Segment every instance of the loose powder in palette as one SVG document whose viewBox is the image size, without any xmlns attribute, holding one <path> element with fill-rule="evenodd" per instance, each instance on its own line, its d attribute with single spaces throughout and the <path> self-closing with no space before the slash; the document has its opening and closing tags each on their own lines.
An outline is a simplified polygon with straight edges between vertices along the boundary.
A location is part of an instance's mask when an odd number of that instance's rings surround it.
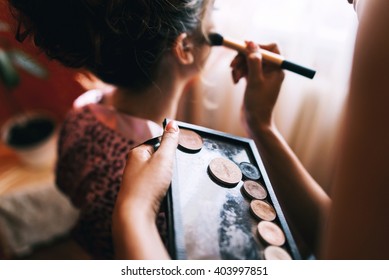
<svg viewBox="0 0 389 280">
<path fill-rule="evenodd" d="M 240 168 L 244 177 L 251 180 L 258 180 L 260 177 L 261 176 L 259 171 L 257 167 L 256 167 L 252 164 L 248 162 L 243 162 L 239 164 L 239 166 Z"/>
<path fill-rule="evenodd" d="M 276 217 L 276 212 L 274 208 L 269 203 L 259 200 L 252 200 L 250 204 L 250 208 L 253 214 L 258 218 L 262 220 L 269 221 L 273 221 Z"/>
<path fill-rule="evenodd" d="M 268 246 L 264 251 L 264 256 L 265 260 L 292 260 L 292 258 L 286 250 L 280 247 L 274 246 Z"/>
<path fill-rule="evenodd" d="M 278 246 L 282 246 L 285 242 L 285 236 L 282 230 L 279 226 L 272 222 L 265 221 L 261 221 L 258 225 L 257 227 L 259 235 L 264 241 L 271 245 Z"/>
<path fill-rule="evenodd" d="M 255 199 L 262 200 L 266 198 L 267 196 L 267 192 L 264 187 L 260 184 L 256 182 L 251 180 L 248 180 L 244 182 L 243 187 L 243 193 L 247 195 L 250 199 Z"/>
<path fill-rule="evenodd" d="M 238 166 L 233 162 L 225 158 L 224 158 L 219 157 L 212 160 L 209 165 L 209 172 L 215 180 L 223 184 L 230 185 L 234 185 L 238 184 L 241 180 L 242 178 L 242 174 Z"/>
<path fill-rule="evenodd" d="M 179 138 L 179 147 L 184 151 L 192 153 L 197 152 L 201 150 L 203 146 L 203 140 L 201 136 L 195 132 L 191 130 L 185 129 L 180 129 Z"/>
</svg>

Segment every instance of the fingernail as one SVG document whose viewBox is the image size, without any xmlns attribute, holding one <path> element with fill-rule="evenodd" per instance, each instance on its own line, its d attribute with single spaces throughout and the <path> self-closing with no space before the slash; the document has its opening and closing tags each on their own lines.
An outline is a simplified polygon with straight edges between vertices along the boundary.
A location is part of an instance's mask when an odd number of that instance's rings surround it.
<svg viewBox="0 0 389 280">
<path fill-rule="evenodd" d="M 247 43 L 248 49 L 251 51 L 257 51 L 258 49 L 257 43 L 256 45 L 255 43 L 251 41 Z"/>
<path fill-rule="evenodd" d="M 171 121 L 166 125 L 165 130 L 167 132 L 171 132 L 176 133 L 180 130 L 179 129 L 178 125 L 176 121 L 173 120 Z"/>
</svg>

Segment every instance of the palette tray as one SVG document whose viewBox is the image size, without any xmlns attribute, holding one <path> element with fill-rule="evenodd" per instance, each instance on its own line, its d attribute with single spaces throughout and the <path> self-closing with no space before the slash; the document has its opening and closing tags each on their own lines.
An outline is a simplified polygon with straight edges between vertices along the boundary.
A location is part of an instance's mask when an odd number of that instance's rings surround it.
<svg viewBox="0 0 389 280">
<path fill-rule="evenodd" d="M 176 154 L 176 159 L 171 186 L 167 195 L 169 248 L 171 256 L 175 259 L 212 259 L 216 260 L 225 259 L 246 260 L 275 258 L 300 259 L 300 254 L 268 177 L 255 144 L 253 140 L 232 135 L 202 127 L 178 121 L 180 132 L 189 131 L 194 132 L 199 135 L 203 142 L 200 150 L 188 150 L 179 145 Z M 211 161 L 218 164 L 218 160 L 231 162 L 242 171 L 242 176 L 238 183 L 226 184 L 215 176 L 215 167 L 210 166 Z M 244 184 L 248 181 L 253 185 L 263 186 L 266 198 L 254 199 L 245 192 Z M 252 203 L 257 203 L 270 207 L 274 213 L 274 217 L 262 217 L 254 214 Z M 274 245 L 273 242 L 279 242 L 279 238 L 272 236 L 272 231 L 281 229 L 285 241 Z M 258 227 L 261 222 L 260 227 L 266 231 L 261 236 Z M 221 166 L 218 172 L 222 171 L 229 166 Z"/>
</svg>

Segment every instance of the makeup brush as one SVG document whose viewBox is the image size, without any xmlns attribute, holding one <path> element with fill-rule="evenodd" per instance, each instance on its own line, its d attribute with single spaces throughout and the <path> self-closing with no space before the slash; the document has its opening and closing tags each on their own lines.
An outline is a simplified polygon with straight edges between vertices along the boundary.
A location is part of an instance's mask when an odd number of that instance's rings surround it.
<svg viewBox="0 0 389 280">
<path fill-rule="evenodd" d="M 307 68 L 294 63 L 287 60 L 282 56 L 278 54 L 268 51 L 269 50 L 260 49 L 260 52 L 264 60 L 278 65 L 282 68 L 312 79 L 315 75 L 316 71 Z M 235 50 L 239 52 L 245 53 L 247 52 L 246 47 L 244 43 L 224 37 L 218 33 L 210 33 L 208 37 L 209 38 L 209 42 L 211 46 L 224 46 Z"/>
</svg>

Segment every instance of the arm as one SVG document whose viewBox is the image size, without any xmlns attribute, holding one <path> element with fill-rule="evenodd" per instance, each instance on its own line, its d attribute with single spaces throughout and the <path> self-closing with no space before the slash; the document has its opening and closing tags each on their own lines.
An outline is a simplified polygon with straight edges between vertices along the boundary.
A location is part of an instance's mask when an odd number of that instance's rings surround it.
<svg viewBox="0 0 389 280">
<path fill-rule="evenodd" d="M 283 72 L 277 67 L 263 63 L 260 55 L 256 51 L 258 47 L 248 42 L 248 55 L 242 63 L 242 56 L 236 58 L 232 64 L 234 81 L 238 82 L 241 77 L 246 77 L 247 83 L 244 99 L 243 112 L 249 133 L 256 143 L 280 202 L 289 220 L 305 241 L 309 247 L 317 252 L 319 235 L 330 205 L 330 199 L 323 190 L 308 173 L 276 128 L 273 119 L 273 111 L 284 76 Z M 261 47 L 279 53 L 277 45 L 261 46 Z"/>
<path fill-rule="evenodd" d="M 155 221 L 162 200 L 166 193 L 171 181 L 174 157 L 178 142 L 178 125 L 172 120 L 166 127 L 159 149 L 154 153 L 153 147 L 147 145 L 143 145 L 133 149 L 130 153 L 128 159 L 125 169 L 122 183 L 115 206 L 113 214 L 113 224 L 112 228 L 115 252 L 116 259 L 168 259 L 170 258 L 159 235 Z"/>
<path fill-rule="evenodd" d="M 274 125 L 264 128 L 253 131 L 255 141 L 259 149 L 270 178 L 285 213 L 292 226 L 298 233 L 310 249 L 318 255 L 320 242 L 319 244 L 320 235 L 328 215 L 331 202 L 330 199 L 321 187 L 310 175 L 293 152 Z"/>
<path fill-rule="evenodd" d="M 360 21 L 356 44 L 352 71 L 349 97 L 346 104 L 346 115 L 340 150 L 342 152 L 333 188 L 333 206 L 329 225 L 324 244 L 324 258 L 335 259 L 341 258 L 352 259 L 389 259 L 387 239 L 389 235 L 388 201 L 389 193 L 388 183 L 389 179 L 389 131 L 388 127 L 389 113 L 389 39 L 388 35 L 389 19 L 389 1 L 383 0 L 366 1 L 365 9 Z"/>
</svg>

